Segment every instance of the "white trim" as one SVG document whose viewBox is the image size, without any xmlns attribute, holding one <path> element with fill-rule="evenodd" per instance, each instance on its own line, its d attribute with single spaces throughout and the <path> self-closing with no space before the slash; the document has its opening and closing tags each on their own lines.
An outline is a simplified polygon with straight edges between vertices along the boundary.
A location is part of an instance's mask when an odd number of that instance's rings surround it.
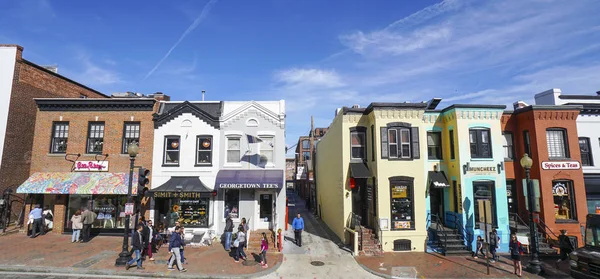
<svg viewBox="0 0 600 279">
<path fill-rule="evenodd" d="M 274 131 L 257 131 L 257 135 L 260 137 L 261 135 L 266 136 L 271 136 L 275 137 L 276 136 L 276 132 Z"/>
<path fill-rule="evenodd" d="M 260 123 L 256 118 L 250 118 L 246 120 L 246 126 L 249 127 L 258 127 Z M 252 124 L 249 122 L 254 121 L 256 122 L 256 124 Z"/>
<path fill-rule="evenodd" d="M 266 115 L 279 122 L 280 120 L 278 115 L 279 114 L 269 109 L 254 101 L 250 101 L 236 109 L 226 115 L 222 116 L 220 122 L 224 123 L 228 122 L 245 111 L 253 107 L 262 113 Z"/>
<path fill-rule="evenodd" d="M 275 165 L 276 160 L 275 153 L 276 141 L 275 143 L 276 138 L 274 134 L 273 135 L 267 134 L 263 134 L 259 133 L 258 136 L 259 139 L 268 138 L 271 140 L 272 144 L 270 151 L 272 152 L 271 159 L 272 160 L 268 160 L 264 167 L 274 167 Z M 262 141 L 258 146 L 258 151 L 257 153 L 262 156 L 261 150 Z"/>
<path fill-rule="evenodd" d="M 233 139 L 237 139 L 239 142 L 239 148 L 236 150 L 239 151 L 239 155 L 242 156 L 241 149 L 242 151 L 242 137 L 237 135 L 228 135 L 230 136 L 226 136 L 226 140 L 225 149 L 226 152 L 225 157 L 225 164 L 233 164 L 242 166 L 241 165 L 241 157 L 239 158 L 237 162 L 232 162 L 228 161 L 228 153 L 230 150 L 228 146 L 229 146 L 229 141 Z M 231 149 L 231 151 L 236 151 L 235 149 Z"/>
<path fill-rule="evenodd" d="M 224 131 L 224 136 L 228 137 L 229 136 L 237 136 L 242 137 L 244 134 L 244 132 L 240 131 Z"/>
</svg>

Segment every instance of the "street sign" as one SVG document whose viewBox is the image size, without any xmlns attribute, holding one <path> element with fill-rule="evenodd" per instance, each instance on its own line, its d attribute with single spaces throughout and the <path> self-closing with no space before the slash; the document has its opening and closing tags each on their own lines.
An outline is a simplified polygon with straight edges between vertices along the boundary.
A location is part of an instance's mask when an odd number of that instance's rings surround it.
<svg viewBox="0 0 600 279">
<path fill-rule="evenodd" d="M 126 203 L 125 206 L 125 210 L 124 210 L 126 215 L 133 215 L 134 213 L 134 203 Z"/>
</svg>

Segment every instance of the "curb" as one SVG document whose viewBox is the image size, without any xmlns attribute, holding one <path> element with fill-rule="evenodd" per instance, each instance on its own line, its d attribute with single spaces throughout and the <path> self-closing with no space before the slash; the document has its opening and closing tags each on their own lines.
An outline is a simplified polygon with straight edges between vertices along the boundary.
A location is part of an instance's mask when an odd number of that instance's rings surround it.
<svg viewBox="0 0 600 279">
<path fill-rule="evenodd" d="M 62 268 L 47 267 L 13 266 L 0 265 L 0 271 L 12 272 L 35 273 L 52 273 L 53 275 L 82 274 L 98 275 L 119 276 L 126 276 L 150 278 L 195 278 L 218 279 L 236 279 L 260 277 L 265 276 L 277 271 L 281 265 L 282 261 L 273 266 L 271 269 L 255 273 L 242 275 L 208 275 L 188 273 L 180 273 L 177 271 L 170 273 L 161 272 L 151 273 L 140 273 L 125 271 L 99 270 L 100 269 L 73 268 L 72 267 Z"/>
<path fill-rule="evenodd" d="M 394 278 L 390 275 L 384 274 L 373 270 L 360 263 L 355 259 L 357 258 L 353 256 L 354 259 L 358 265 L 366 271 L 372 274 L 382 278 Z"/>
</svg>

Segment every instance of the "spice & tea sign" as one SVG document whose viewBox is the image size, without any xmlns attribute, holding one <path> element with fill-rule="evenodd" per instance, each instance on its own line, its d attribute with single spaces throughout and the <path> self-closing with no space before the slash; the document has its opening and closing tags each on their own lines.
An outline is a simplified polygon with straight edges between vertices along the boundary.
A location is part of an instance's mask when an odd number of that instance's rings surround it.
<svg viewBox="0 0 600 279">
<path fill-rule="evenodd" d="M 581 168 L 580 162 L 576 161 L 545 161 L 541 163 L 541 165 L 542 169 L 547 170 L 577 170 Z"/>
</svg>

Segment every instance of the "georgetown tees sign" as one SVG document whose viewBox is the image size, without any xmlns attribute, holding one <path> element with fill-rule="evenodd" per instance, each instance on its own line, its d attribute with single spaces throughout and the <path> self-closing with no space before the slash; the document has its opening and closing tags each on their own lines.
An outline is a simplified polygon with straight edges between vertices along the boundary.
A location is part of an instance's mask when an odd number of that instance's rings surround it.
<svg viewBox="0 0 600 279">
<path fill-rule="evenodd" d="M 108 161 L 76 161 L 74 165 L 74 171 L 87 171 L 104 172 L 108 171 L 108 165 L 109 167 Z"/>
<path fill-rule="evenodd" d="M 224 189 L 274 189 L 281 188 L 279 184 L 261 183 L 221 183 L 220 185 L 219 183 L 219 188 Z"/>
<path fill-rule="evenodd" d="M 542 162 L 541 165 L 542 169 L 547 170 L 576 170 L 580 169 L 580 163 L 577 161 L 553 161 L 551 162 Z"/>
</svg>

